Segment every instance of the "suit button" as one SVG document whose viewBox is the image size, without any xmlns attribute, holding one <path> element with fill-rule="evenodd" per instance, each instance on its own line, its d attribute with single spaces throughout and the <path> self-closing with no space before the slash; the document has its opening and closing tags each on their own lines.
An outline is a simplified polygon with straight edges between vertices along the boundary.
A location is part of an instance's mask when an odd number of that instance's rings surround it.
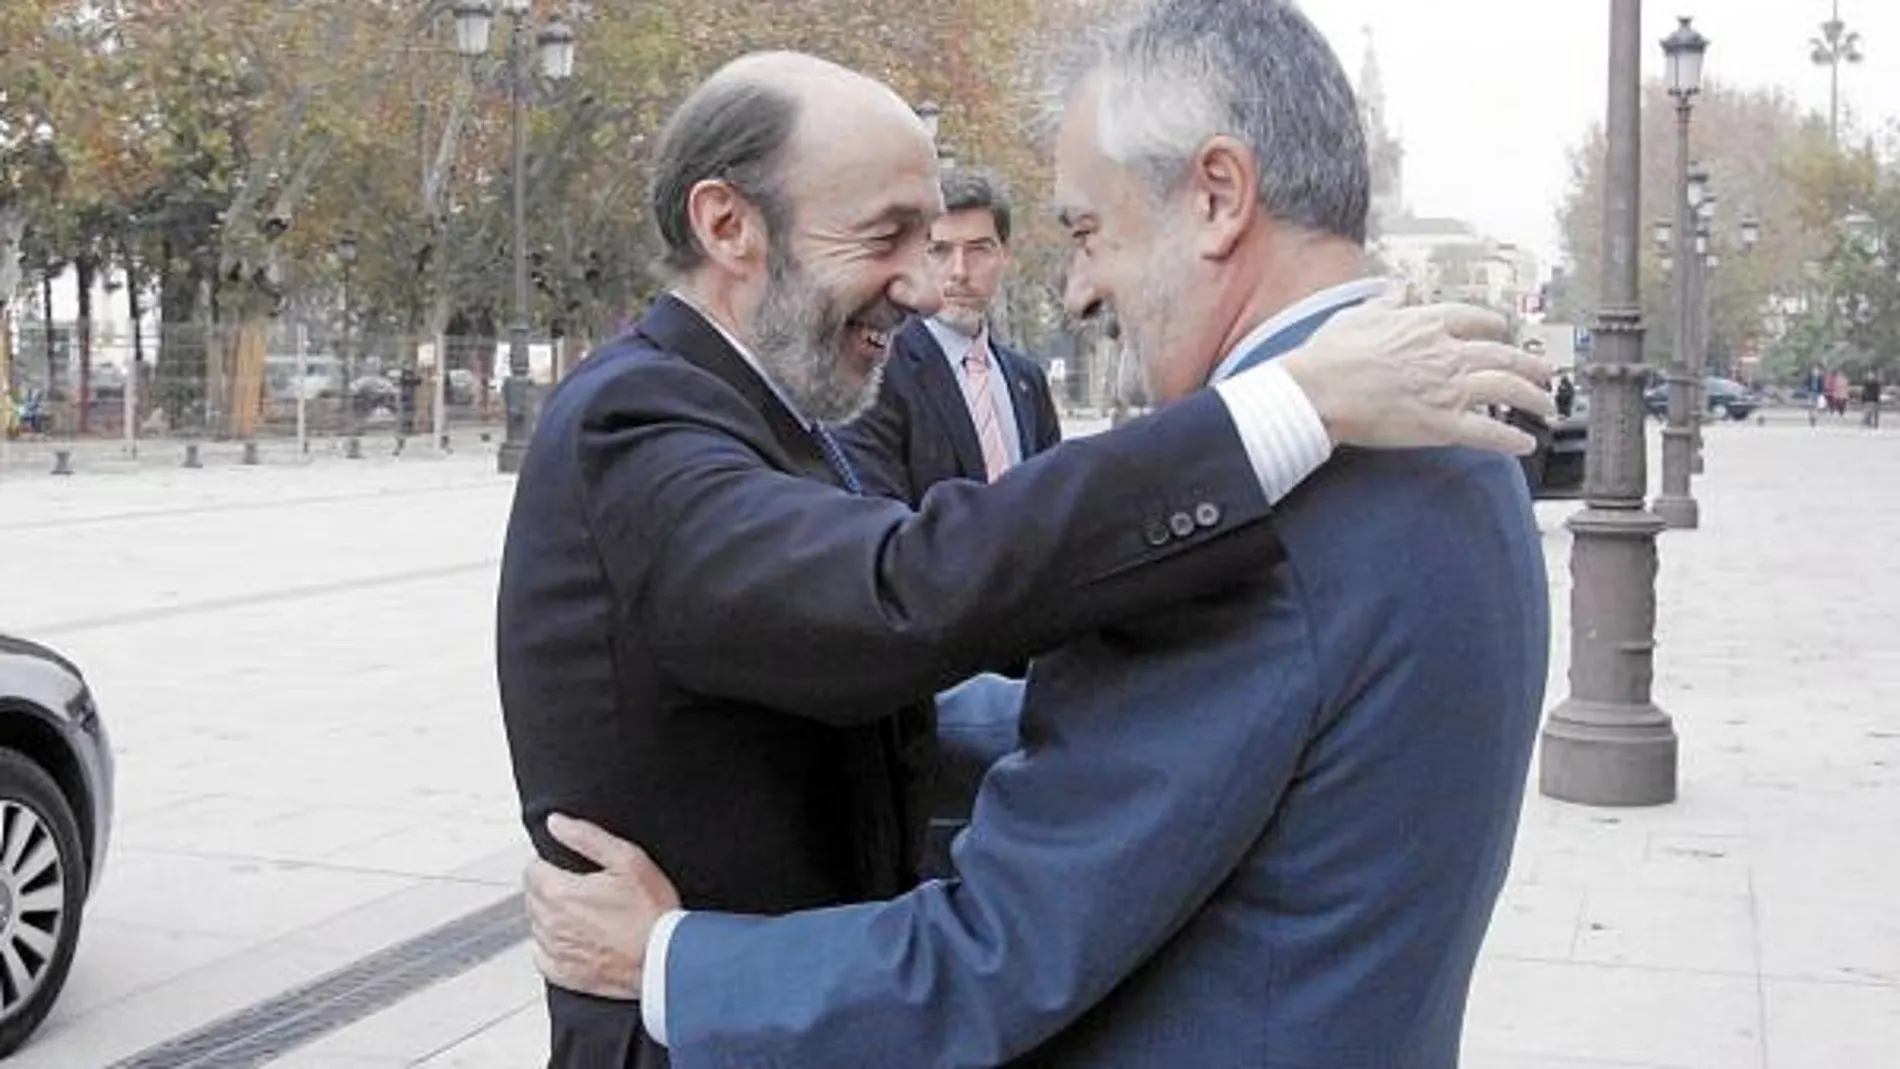
<svg viewBox="0 0 1900 1069">
<path fill-rule="evenodd" d="M 1148 521 L 1144 526 L 1143 534 L 1148 545 L 1158 548 L 1167 544 L 1170 539 L 1169 526 L 1158 518 Z"/>
<path fill-rule="evenodd" d="M 1186 538 L 1193 534 L 1196 528 L 1194 518 L 1185 512 L 1177 512 L 1169 519 L 1169 525 L 1172 532 L 1177 538 Z"/>
<path fill-rule="evenodd" d="M 1218 506 L 1210 502 L 1205 502 L 1196 507 L 1194 518 L 1195 522 L 1202 528 L 1210 528 L 1218 524 L 1221 518 L 1221 511 Z"/>
</svg>

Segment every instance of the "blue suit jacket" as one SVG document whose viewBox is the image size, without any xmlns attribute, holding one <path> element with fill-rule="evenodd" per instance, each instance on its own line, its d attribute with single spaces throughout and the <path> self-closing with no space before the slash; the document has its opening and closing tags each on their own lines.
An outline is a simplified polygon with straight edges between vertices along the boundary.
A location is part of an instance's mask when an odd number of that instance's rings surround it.
<svg viewBox="0 0 1900 1069">
<path fill-rule="evenodd" d="M 987 480 L 981 445 L 961 385 L 946 355 L 922 320 L 913 318 L 894 336 L 876 404 L 860 418 L 840 428 L 839 435 L 860 467 L 868 490 L 917 505 L 932 486 L 951 479 Z M 992 345 L 1010 396 L 1024 459 L 1053 448 L 1062 438 L 1047 377 L 1032 359 L 1004 346 Z"/>
<path fill-rule="evenodd" d="M 1277 510 L 1286 561 L 1229 591 L 1090 636 L 1038 661 L 1029 678 L 1020 749 L 991 769 L 954 856 L 962 879 L 932 882 L 889 902 L 764 919 L 692 914 L 676 930 L 668 964 L 668 1025 L 675 1066 L 967 1067 L 1010 1063 L 1063 1066 L 1454 1069 L 1468 980 L 1508 862 L 1543 693 L 1549 644 L 1544 564 L 1523 481 L 1511 460 L 1462 450 L 1339 454 Z M 1317 325 L 1310 322 L 1274 338 L 1263 357 L 1297 344 Z"/>
</svg>

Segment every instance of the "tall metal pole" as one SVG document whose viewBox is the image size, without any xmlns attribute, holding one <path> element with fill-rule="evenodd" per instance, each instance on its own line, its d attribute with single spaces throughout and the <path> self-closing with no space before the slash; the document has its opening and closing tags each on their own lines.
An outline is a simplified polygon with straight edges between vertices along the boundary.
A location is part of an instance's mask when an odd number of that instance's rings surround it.
<svg viewBox="0 0 1900 1069">
<path fill-rule="evenodd" d="M 1706 383 L 1710 342 L 1710 273 L 1708 261 L 1710 253 L 1704 248 L 1709 242 L 1709 232 L 1706 222 L 1698 225 L 1698 242 L 1692 254 L 1693 309 L 1695 328 L 1693 333 L 1694 345 L 1690 353 L 1691 377 L 1691 475 L 1700 475 L 1704 473 L 1703 425 L 1709 414 Z"/>
<path fill-rule="evenodd" d="M 1675 318 L 1673 356 L 1666 371 L 1668 405 L 1662 452 L 1662 489 L 1652 508 L 1670 529 L 1695 529 L 1699 524 L 1699 505 L 1693 496 L 1690 483 L 1693 432 L 1690 428 L 1692 408 L 1690 352 L 1694 344 L 1691 314 L 1690 263 L 1694 247 L 1694 209 L 1688 202 L 1690 142 L 1691 97 L 1686 92 L 1677 96 L 1676 172 L 1673 187 L 1674 204 L 1672 288 Z"/>
<path fill-rule="evenodd" d="M 504 474 L 518 473 L 528 446 L 528 379 L 529 375 L 528 322 L 528 277 L 526 252 L 525 151 L 522 126 L 524 103 L 524 52 L 526 13 L 515 16 L 512 28 L 509 62 L 511 109 L 513 176 L 513 316 L 509 342 L 509 377 L 504 386 L 505 438 L 498 455 L 498 470 Z"/>
<path fill-rule="evenodd" d="M 356 344 L 351 296 L 351 264 L 346 261 L 343 267 L 343 325 L 344 357 L 339 395 L 342 407 L 346 459 L 360 459 L 362 454 L 353 384 L 356 378 Z"/>
<path fill-rule="evenodd" d="M 1669 717 L 1651 701 L 1654 650 L 1656 542 L 1664 523 L 1644 508 L 1647 460 L 1641 397 L 1647 369 L 1642 364 L 1643 324 L 1638 283 L 1640 212 L 1641 0 L 1612 0 L 1607 125 L 1608 138 L 1602 300 L 1596 323 L 1596 351 L 1582 371 L 1591 384 L 1584 509 L 1572 516 L 1570 695 L 1548 715 L 1540 753 L 1540 791 L 1553 798 L 1593 805 L 1653 805 L 1675 799 L 1678 741 Z"/>
</svg>

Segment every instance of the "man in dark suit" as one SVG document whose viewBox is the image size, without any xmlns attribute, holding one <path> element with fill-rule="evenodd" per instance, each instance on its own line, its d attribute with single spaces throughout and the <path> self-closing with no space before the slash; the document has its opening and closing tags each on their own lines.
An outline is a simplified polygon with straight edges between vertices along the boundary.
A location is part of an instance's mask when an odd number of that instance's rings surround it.
<svg viewBox="0 0 1900 1069">
<path fill-rule="evenodd" d="M 1062 434 L 1047 378 L 1036 361 L 998 342 L 991 328 L 991 310 L 1010 264 L 1012 208 L 995 180 L 982 172 L 960 168 L 946 172 L 941 184 L 945 213 L 931 223 L 925 263 L 942 305 L 934 316 L 912 318 L 894 337 L 876 403 L 838 433 L 865 475 L 867 488 L 917 505 L 931 486 L 951 478 L 992 481 L 1014 465 L 1059 443 Z"/>
<path fill-rule="evenodd" d="M 548 834 L 550 813 L 574 813 L 648 845 L 672 867 L 680 899 L 694 907 L 776 912 L 890 896 L 913 883 L 919 823 L 905 804 L 906 765 L 932 739 L 927 714 L 899 711 L 955 680 L 1231 583 L 1277 554 L 1271 506 L 1325 458 L 1335 438 L 1385 446 L 1460 439 L 1522 449 L 1513 431 L 1463 411 L 1463 397 L 1536 404 L 1542 384 L 1485 368 L 1542 378 L 1548 369 L 1508 347 L 1454 336 L 1496 331 L 1496 318 L 1460 310 L 1386 308 L 1343 319 L 1281 365 L 1239 376 L 1156 417 L 1028 460 L 993 483 L 953 480 L 926 493 L 917 508 L 866 494 L 827 424 L 855 416 L 873 396 L 887 336 L 907 314 L 934 312 L 936 297 L 922 270 L 928 223 L 941 209 L 933 145 L 909 108 L 883 85 L 810 57 L 774 53 L 738 59 L 687 98 L 660 136 L 652 205 L 674 286 L 627 335 L 590 357 L 549 396 L 522 470 L 508 532 L 498 605 L 498 663 L 503 709 L 525 823 L 540 855 L 568 869 L 589 867 Z M 549 988 L 555 1066 L 664 1065 L 665 1051 L 642 1039 L 640 1006 Z"/>
<path fill-rule="evenodd" d="M 537 929 L 590 948 L 591 959 L 543 944 L 553 975 L 567 983 L 639 973 L 650 993 L 647 1022 L 681 1066 L 967 1067 L 1002 1064 L 1223 1069 L 1455 1069 L 1469 975 L 1508 861 L 1548 665 L 1548 608 L 1542 553 L 1523 482 L 1507 459 L 1459 449 L 1340 452 L 1275 511 L 1284 556 L 1231 588 L 1104 628 L 1036 661 L 1027 686 L 1021 748 L 991 769 L 955 855 L 959 878 L 929 882 L 895 900 L 770 919 L 673 910 L 649 862 L 584 825 L 561 825 L 561 837 L 605 865 L 582 896 L 535 872 Z M 1318 30 L 1284 0 L 1160 0 L 1117 38 L 1072 94 L 1057 148 L 1058 195 L 1079 247 L 1069 278 L 1072 311 L 1114 306 L 1164 413 L 1278 362 L 1381 290 L 1364 275 L 1368 164 L 1350 86 Z M 622 909 L 566 907 L 619 888 Z"/>
</svg>

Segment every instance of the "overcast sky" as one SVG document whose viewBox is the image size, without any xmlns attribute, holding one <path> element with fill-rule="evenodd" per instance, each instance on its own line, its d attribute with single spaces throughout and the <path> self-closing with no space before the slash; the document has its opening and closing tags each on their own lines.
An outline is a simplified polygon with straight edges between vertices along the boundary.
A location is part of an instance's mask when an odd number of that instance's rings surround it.
<svg viewBox="0 0 1900 1069">
<path fill-rule="evenodd" d="M 1558 251 L 1554 211 L 1568 184 L 1568 153 L 1605 111 L 1609 0 L 1304 0 L 1303 7 L 1330 39 L 1356 81 L 1364 52 L 1363 27 L 1370 27 L 1383 70 L 1392 121 L 1406 148 L 1405 195 L 1415 214 L 1465 218 L 1499 239 L 1529 246 L 1550 264 Z M 1645 77 L 1662 77 L 1664 61 L 1659 42 L 1685 14 L 1711 42 L 1705 76 L 1738 86 L 1782 86 L 1806 107 L 1825 113 L 1828 104 L 1829 70 L 1811 65 L 1809 40 L 1832 13 L 1832 0 L 1709 0 L 1673 5 L 1652 1 L 1644 5 Z M 1861 34 L 1865 63 L 1841 67 L 1843 113 L 1874 126 L 1900 117 L 1900 4 L 1889 0 L 1841 0 L 1842 21 Z"/>
</svg>

